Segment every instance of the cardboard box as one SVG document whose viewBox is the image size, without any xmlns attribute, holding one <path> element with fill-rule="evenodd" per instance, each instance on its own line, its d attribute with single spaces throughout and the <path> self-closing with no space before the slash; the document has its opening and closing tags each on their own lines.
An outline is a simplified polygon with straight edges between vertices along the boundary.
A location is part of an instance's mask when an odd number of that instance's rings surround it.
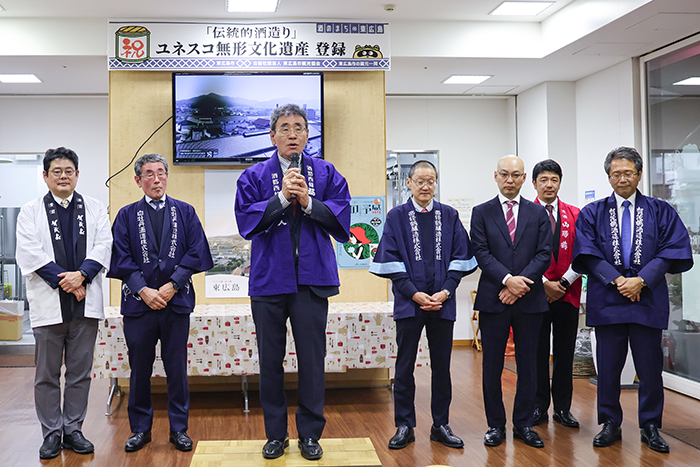
<svg viewBox="0 0 700 467">
<path fill-rule="evenodd" d="M 0 300 L 0 313 L 19 316 L 24 316 L 24 301 Z"/>
<path fill-rule="evenodd" d="M 23 316 L 12 315 L 4 313 L 0 313 L 0 340 L 21 340 L 23 333 Z"/>
</svg>

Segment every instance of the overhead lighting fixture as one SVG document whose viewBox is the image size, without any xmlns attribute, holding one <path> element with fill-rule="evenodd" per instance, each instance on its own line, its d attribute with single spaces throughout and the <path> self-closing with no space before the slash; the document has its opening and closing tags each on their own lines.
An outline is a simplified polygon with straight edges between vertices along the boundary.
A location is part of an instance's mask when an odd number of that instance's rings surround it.
<svg viewBox="0 0 700 467">
<path fill-rule="evenodd" d="M 276 12 L 278 8 L 280 0 L 227 0 L 227 12 L 248 13 L 263 13 Z"/>
<path fill-rule="evenodd" d="M 539 14 L 555 3 L 554 1 L 504 1 L 488 15 L 520 16 L 535 16 Z"/>
<path fill-rule="evenodd" d="M 442 84 L 479 84 L 483 82 L 492 77 L 492 75 L 453 75 L 442 81 Z"/>
<path fill-rule="evenodd" d="M 684 80 L 673 83 L 673 85 L 689 86 L 690 85 L 700 85 L 700 77 L 691 77 Z"/>
<path fill-rule="evenodd" d="M 2 6 L 1 4 L 0 6 L 0 12 L 5 11 L 5 10 Z"/>
<path fill-rule="evenodd" d="M 41 83 L 41 81 L 36 75 L 32 74 L 0 74 L 0 83 L 11 84 L 22 84 Z"/>
</svg>

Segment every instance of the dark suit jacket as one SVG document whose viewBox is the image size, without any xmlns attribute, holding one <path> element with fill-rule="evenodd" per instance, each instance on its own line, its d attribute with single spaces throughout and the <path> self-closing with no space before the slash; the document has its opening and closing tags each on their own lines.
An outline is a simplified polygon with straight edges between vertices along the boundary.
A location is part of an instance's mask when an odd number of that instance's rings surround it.
<svg viewBox="0 0 700 467">
<path fill-rule="evenodd" d="M 534 282 L 527 293 L 512 305 L 524 313 L 541 313 L 549 309 L 542 281 L 542 276 L 551 263 L 551 227 L 545 208 L 521 197 L 519 208 L 515 240 L 511 240 L 501 205 L 498 196 L 473 208 L 471 224 L 471 237 L 475 255 L 482 272 L 479 282 L 474 308 L 483 313 L 495 313 L 504 311 L 508 305 L 503 304 L 498 297 L 499 293 L 504 286 L 501 281 L 509 273 L 514 276 L 526 276 Z"/>
</svg>

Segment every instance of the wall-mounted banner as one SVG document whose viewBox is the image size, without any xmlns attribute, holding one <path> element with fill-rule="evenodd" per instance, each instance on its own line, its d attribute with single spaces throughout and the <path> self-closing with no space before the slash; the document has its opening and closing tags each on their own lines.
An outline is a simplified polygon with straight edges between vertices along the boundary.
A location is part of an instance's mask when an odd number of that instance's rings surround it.
<svg viewBox="0 0 700 467">
<path fill-rule="evenodd" d="M 336 255 L 338 267 L 342 269 L 353 268 L 357 269 L 368 268 L 376 253 L 379 241 L 383 232 L 386 216 L 386 209 L 385 196 L 372 197 L 368 196 L 354 196 L 351 200 L 351 217 L 350 238 L 348 242 L 342 243 L 336 243 Z"/>
<path fill-rule="evenodd" d="M 282 22 L 268 23 L 144 22 L 109 22 L 108 66 L 110 70 L 220 70 L 224 71 L 267 70 L 390 70 L 391 59 L 389 27 L 388 23 L 361 22 Z"/>
</svg>

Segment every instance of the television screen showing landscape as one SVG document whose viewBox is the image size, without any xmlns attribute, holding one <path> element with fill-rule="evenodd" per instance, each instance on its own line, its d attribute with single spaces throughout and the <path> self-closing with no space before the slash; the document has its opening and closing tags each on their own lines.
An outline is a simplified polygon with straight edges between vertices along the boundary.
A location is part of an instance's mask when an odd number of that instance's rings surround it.
<svg viewBox="0 0 700 467">
<path fill-rule="evenodd" d="M 309 126 L 309 137 L 305 152 L 314 157 L 322 158 L 323 142 L 322 134 L 323 74 L 313 73 L 254 73 L 246 74 L 230 73 L 214 74 L 192 73 L 173 73 L 174 164 L 250 164 L 269 159 L 275 150 L 270 138 L 270 116 L 275 108 L 293 102 L 306 110 Z"/>
</svg>

